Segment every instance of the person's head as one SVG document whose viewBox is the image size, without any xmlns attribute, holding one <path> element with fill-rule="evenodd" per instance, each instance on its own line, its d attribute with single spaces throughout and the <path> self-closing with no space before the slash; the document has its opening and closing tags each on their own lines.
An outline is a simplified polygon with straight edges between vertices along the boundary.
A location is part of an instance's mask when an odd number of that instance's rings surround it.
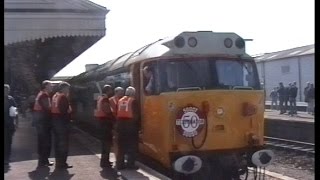
<svg viewBox="0 0 320 180">
<path fill-rule="evenodd" d="M 295 81 L 291 84 L 294 86 L 296 86 L 296 81 Z"/>
<path fill-rule="evenodd" d="M 126 89 L 125 95 L 127 96 L 134 97 L 135 95 L 135 88 L 131 86 L 130 86 L 127 88 Z"/>
<path fill-rule="evenodd" d="M 143 69 L 143 70 L 145 77 L 150 78 L 152 76 L 153 72 L 153 68 L 149 66 L 145 66 Z"/>
<path fill-rule="evenodd" d="M 46 80 L 42 82 L 41 86 L 41 90 L 44 91 L 48 92 L 49 94 L 52 90 L 52 85 L 50 81 Z"/>
<path fill-rule="evenodd" d="M 10 86 L 8 84 L 4 84 L 4 96 L 8 96 L 10 92 Z"/>
<path fill-rule="evenodd" d="M 102 93 L 106 94 L 107 96 L 111 96 L 113 92 L 112 89 L 113 88 L 109 85 L 107 84 L 103 86 Z"/>
<path fill-rule="evenodd" d="M 306 83 L 308 88 L 309 86 L 310 88 L 310 84 L 312 83 L 308 82 Z"/>
<path fill-rule="evenodd" d="M 59 92 L 64 94 L 67 95 L 69 94 L 70 88 L 70 84 L 66 82 L 60 82 L 58 86 L 58 90 Z"/>
<path fill-rule="evenodd" d="M 115 96 L 120 97 L 122 97 L 124 94 L 124 89 L 121 87 L 116 87 L 114 91 L 115 91 Z"/>
<path fill-rule="evenodd" d="M 313 88 L 314 86 L 314 84 L 312 83 L 310 83 L 310 87 Z"/>
<path fill-rule="evenodd" d="M 279 87 L 283 87 L 283 83 L 281 81 L 279 84 Z"/>
<path fill-rule="evenodd" d="M 292 85 L 293 84 L 289 83 L 288 86 L 291 87 Z"/>
</svg>

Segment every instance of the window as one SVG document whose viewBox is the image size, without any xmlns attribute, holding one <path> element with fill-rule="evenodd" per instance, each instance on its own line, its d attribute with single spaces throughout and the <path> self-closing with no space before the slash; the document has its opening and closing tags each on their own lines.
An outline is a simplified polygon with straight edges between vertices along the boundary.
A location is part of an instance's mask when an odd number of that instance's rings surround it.
<svg viewBox="0 0 320 180">
<path fill-rule="evenodd" d="M 145 94 L 146 95 L 155 95 L 159 94 L 159 83 L 158 76 L 159 78 L 158 62 L 152 62 L 144 65 L 142 70 L 143 76 L 143 86 Z"/>
<path fill-rule="evenodd" d="M 209 62 L 206 60 L 194 60 L 184 61 L 180 60 L 178 61 L 172 61 L 164 63 L 162 68 L 163 72 L 162 74 L 163 86 L 162 84 L 163 91 L 179 91 L 185 89 L 203 89 L 210 84 Z"/>
<path fill-rule="evenodd" d="M 286 65 L 288 66 L 281 66 L 281 70 L 282 74 L 289 73 L 290 71 L 290 66 Z"/>
<path fill-rule="evenodd" d="M 239 61 L 221 60 L 217 60 L 216 63 L 216 68 L 218 77 L 219 85 L 226 86 L 234 87 L 235 86 L 254 87 L 255 85 L 255 79 L 253 71 L 252 63 L 245 62 Z"/>
<path fill-rule="evenodd" d="M 174 60 L 162 61 L 159 68 L 160 74 L 159 80 L 161 85 L 160 93 L 161 92 L 184 91 L 212 89 L 241 89 L 245 90 L 256 89 L 260 89 L 260 86 L 257 72 L 256 67 L 253 61 L 247 61 L 231 59 L 195 58 L 193 59 L 182 59 Z"/>
</svg>

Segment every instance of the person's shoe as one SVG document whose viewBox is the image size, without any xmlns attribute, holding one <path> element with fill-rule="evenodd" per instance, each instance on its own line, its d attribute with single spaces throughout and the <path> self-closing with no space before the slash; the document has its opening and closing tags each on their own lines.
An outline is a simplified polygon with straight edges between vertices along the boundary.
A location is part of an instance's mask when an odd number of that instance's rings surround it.
<svg viewBox="0 0 320 180">
<path fill-rule="evenodd" d="M 66 164 L 60 165 L 56 165 L 55 168 L 60 169 L 66 169 L 74 167 L 72 165 L 68 165 L 66 162 Z"/>
<path fill-rule="evenodd" d="M 112 162 L 104 161 L 100 161 L 100 167 L 103 168 L 108 167 L 112 167 L 113 165 L 113 163 Z"/>
<path fill-rule="evenodd" d="M 38 164 L 38 168 L 47 166 L 51 166 L 55 164 L 53 163 L 55 162 L 49 161 L 45 162 L 39 162 Z"/>
<path fill-rule="evenodd" d="M 45 163 L 45 166 L 53 166 L 54 164 L 55 163 L 51 161 L 47 161 L 49 162 Z"/>
</svg>

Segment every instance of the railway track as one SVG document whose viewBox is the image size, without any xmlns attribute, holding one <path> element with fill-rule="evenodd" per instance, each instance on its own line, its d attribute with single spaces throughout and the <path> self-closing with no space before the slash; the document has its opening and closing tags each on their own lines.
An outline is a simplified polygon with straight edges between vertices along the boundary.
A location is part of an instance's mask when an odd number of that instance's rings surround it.
<svg viewBox="0 0 320 180">
<path fill-rule="evenodd" d="M 313 143 L 308 143 L 299 141 L 295 141 L 291 140 L 278 138 L 272 137 L 264 136 L 265 142 L 266 145 L 277 148 L 293 151 L 301 153 L 305 153 L 309 155 L 314 156 L 315 151 Z"/>
<path fill-rule="evenodd" d="M 163 180 L 175 180 L 167 169 L 158 165 L 151 160 L 146 157 L 139 157 L 139 161 L 136 162 L 136 165 L 140 168 L 136 173 L 124 170 L 120 173 L 123 179 L 132 180 L 142 179 Z M 92 153 L 96 154 L 101 159 L 99 140 L 88 132 L 78 127 L 73 129 L 74 136 L 89 149 Z M 297 180 L 286 176 L 265 170 L 265 180 Z M 253 180 L 255 175 L 254 174 L 254 168 L 249 168 L 248 180 Z M 196 178 L 205 180 L 212 178 L 208 176 L 207 178 Z M 113 152 L 110 159 L 115 158 Z M 245 180 L 245 174 L 240 178 Z"/>
</svg>

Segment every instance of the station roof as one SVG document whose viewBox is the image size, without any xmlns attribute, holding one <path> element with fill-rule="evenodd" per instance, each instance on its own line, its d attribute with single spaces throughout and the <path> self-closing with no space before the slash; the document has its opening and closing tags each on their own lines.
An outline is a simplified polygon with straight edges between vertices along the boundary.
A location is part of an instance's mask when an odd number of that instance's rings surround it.
<svg viewBox="0 0 320 180">
<path fill-rule="evenodd" d="M 4 9 L 4 13 L 5 45 L 30 40 L 42 39 L 58 37 L 83 36 L 96 36 L 103 37 L 105 34 L 105 17 L 109 10 L 88 0 L 14 0 L 5 0 Z"/>
<path fill-rule="evenodd" d="M 276 52 L 267 53 L 260 55 L 259 55 L 254 58 L 256 62 L 268 61 L 281 59 L 291 57 L 293 57 L 305 55 L 314 54 L 314 43 L 313 45 L 309 45 L 295 48 L 285 50 Z"/>
</svg>

